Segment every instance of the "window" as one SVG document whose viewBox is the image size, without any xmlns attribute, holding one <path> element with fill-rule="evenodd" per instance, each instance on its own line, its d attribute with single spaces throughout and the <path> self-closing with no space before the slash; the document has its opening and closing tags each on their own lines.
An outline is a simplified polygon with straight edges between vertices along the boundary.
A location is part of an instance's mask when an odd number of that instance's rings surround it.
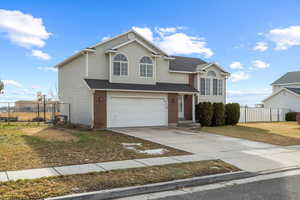
<svg viewBox="0 0 300 200">
<path fill-rule="evenodd" d="M 210 80 L 209 78 L 201 78 L 200 81 L 200 94 L 203 95 L 210 95 L 210 83 L 211 85 Z"/>
<path fill-rule="evenodd" d="M 211 83 L 210 82 L 211 80 L 207 78 L 205 80 L 205 95 L 210 95 L 210 85 Z"/>
<path fill-rule="evenodd" d="M 122 54 L 116 54 L 118 55 L 114 56 L 113 61 L 113 75 L 118 76 L 127 76 L 128 74 L 128 61 L 126 56 Z"/>
<path fill-rule="evenodd" d="M 216 77 L 216 73 L 215 72 L 210 70 L 210 71 L 207 72 L 207 76 Z"/>
<path fill-rule="evenodd" d="M 213 79 L 213 95 L 223 95 L 223 80 L 221 79 Z"/>
<path fill-rule="evenodd" d="M 200 93 L 201 95 L 205 95 L 205 78 L 201 78 L 200 81 Z"/>
<path fill-rule="evenodd" d="M 213 79 L 213 95 L 218 95 L 218 79 Z"/>
<path fill-rule="evenodd" d="M 220 79 L 218 81 L 218 95 L 223 95 L 223 81 L 224 80 Z"/>
<path fill-rule="evenodd" d="M 146 56 L 145 56 L 141 58 L 140 63 L 140 76 L 143 77 L 153 77 L 153 63 L 151 58 Z"/>
</svg>

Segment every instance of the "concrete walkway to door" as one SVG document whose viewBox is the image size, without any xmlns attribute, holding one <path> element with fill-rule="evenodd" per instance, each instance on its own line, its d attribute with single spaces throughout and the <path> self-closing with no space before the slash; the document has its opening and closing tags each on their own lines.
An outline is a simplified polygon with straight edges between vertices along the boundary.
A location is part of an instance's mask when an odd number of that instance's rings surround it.
<svg viewBox="0 0 300 200">
<path fill-rule="evenodd" d="M 125 134 L 154 142 L 196 154 L 200 156 L 212 159 L 220 159 L 236 166 L 243 170 L 253 172 L 264 172 L 292 167 L 300 167 L 300 146 L 294 146 L 286 147 L 251 141 L 242 139 L 223 136 L 201 132 L 188 130 L 189 129 L 157 128 L 123 128 L 121 129 L 113 129 L 113 131 Z"/>
</svg>

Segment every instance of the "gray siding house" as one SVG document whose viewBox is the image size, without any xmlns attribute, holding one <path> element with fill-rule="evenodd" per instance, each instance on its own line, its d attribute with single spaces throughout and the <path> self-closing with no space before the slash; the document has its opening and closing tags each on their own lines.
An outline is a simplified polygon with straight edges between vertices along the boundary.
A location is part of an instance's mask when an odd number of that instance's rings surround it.
<svg viewBox="0 0 300 200">
<path fill-rule="evenodd" d="M 127 32 L 85 49 L 64 60 L 55 66 L 58 68 L 59 96 L 60 101 L 64 103 L 70 103 L 71 107 L 71 122 L 77 124 L 82 124 L 97 128 L 126 127 L 151 126 L 165 126 L 173 124 L 177 124 L 180 120 L 186 120 L 195 121 L 195 104 L 202 101 L 219 102 L 226 102 L 226 80 L 230 74 L 216 64 L 212 63 L 208 63 L 198 58 L 171 56 L 147 40 L 142 36 L 133 30 Z"/>
<path fill-rule="evenodd" d="M 271 95 L 263 101 L 264 105 L 264 107 L 269 108 L 284 108 L 292 110 L 290 111 L 300 112 L 300 71 L 296 71 L 294 72 L 288 72 L 278 79 L 271 84 L 273 90 Z"/>
</svg>

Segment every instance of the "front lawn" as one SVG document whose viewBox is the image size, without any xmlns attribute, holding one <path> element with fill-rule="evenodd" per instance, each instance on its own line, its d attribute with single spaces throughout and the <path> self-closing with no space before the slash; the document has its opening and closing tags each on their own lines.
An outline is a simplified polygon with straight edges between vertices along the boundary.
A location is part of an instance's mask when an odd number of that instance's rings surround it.
<svg viewBox="0 0 300 200">
<path fill-rule="evenodd" d="M 235 171 L 239 171 L 239 169 L 231 165 L 219 160 L 213 160 L 209 161 L 205 161 L 159 166 L 122 170 L 118 170 L 105 172 L 101 172 L 79 175 L 59 176 L 57 177 L 43 178 L 32 180 L 24 180 L 4 182 L 0 184 L 0 192 L 1 200 L 22 200 L 43 199 L 47 197 L 59 196 L 73 193 L 77 193 L 124 187 L 155 183 L 193 177 L 230 172 Z"/>
<path fill-rule="evenodd" d="M 227 136 L 240 138 L 255 141 L 267 143 L 277 145 L 287 146 L 292 145 L 300 145 L 300 126 L 295 122 L 270 122 L 268 123 L 241 123 L 235 126 L 229 126 L 209 127 L 205 127 L 201 128 L 201 131 Z"/>
<path fill-rule="evenodd" d="M 177 155 L 183 155 L 188 153 L 158 144 L 110 131 L 83 131 L 71 129 L 60 129 L 36 123 L 12 123 L 8 125 L 5 123 L 0 123 L 0 171 L 25 169 L 80 164 L 132 159 Z M 154 149 L 154 151 L 148 151 Z"/>
</svg>

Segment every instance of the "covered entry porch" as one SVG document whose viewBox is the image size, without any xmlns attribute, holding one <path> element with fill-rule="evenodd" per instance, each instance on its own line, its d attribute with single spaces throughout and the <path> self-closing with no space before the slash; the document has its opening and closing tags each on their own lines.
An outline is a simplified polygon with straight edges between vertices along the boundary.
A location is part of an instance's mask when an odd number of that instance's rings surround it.
<svg viewBox="0 0 300 200">
<path fill-rule="evenodd" d="M 195 94 L 178 94 L 178 122 L 189 121 L 194 123 L 195 121 L 195 104 L 196 102 L 195 98 L 196 98 Z"/>
</svg>

